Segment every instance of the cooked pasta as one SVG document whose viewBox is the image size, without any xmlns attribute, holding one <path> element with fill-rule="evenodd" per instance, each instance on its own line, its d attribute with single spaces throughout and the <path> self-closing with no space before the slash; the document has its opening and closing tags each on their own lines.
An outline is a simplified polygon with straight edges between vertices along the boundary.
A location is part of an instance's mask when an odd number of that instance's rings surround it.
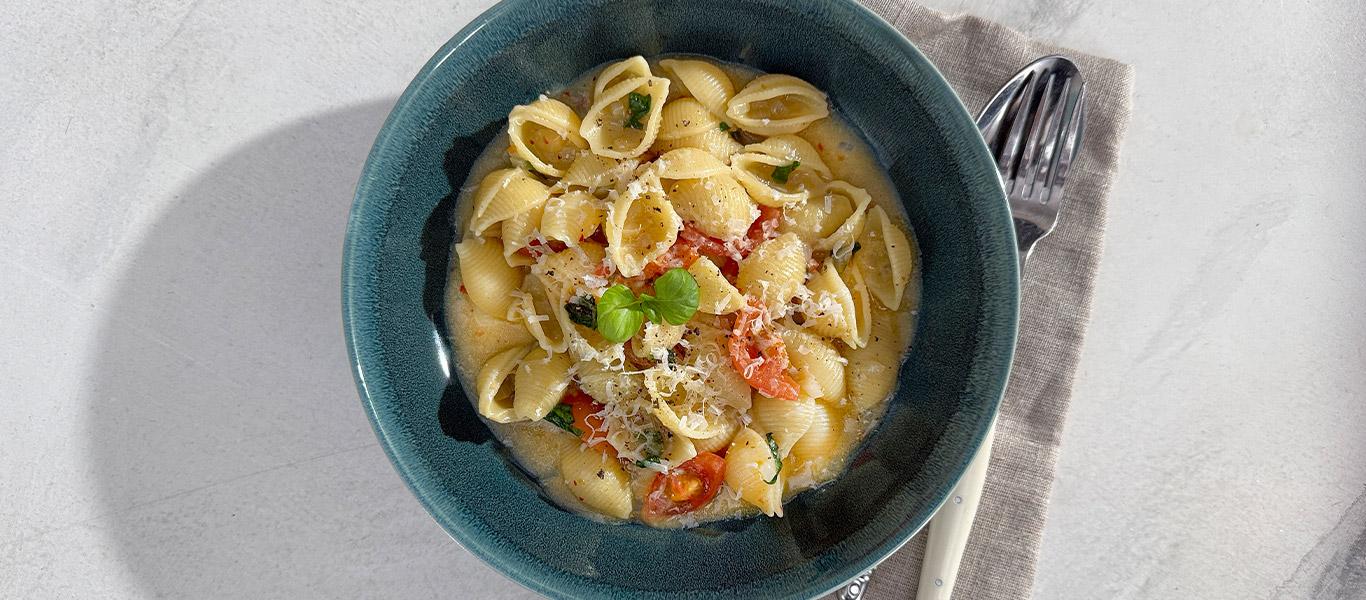
<svg viewBox="0 0 1366 600">
<path fill-rule="evenodd" d="M 503 259 L 499 241 L 485 238 L 471 237 L 455 245 L 454 249 L 458 257 L 464 289 L 471 302 L 486 315 L 500 319 L 508 319 L 507 300 L 510 295 L 520 287 L 522 276 L 518 269 Z"/>
<path fill-rule="evenodd" d="M 726 458 L 724 479 L 727 486 L 736 491 L 747 502 L 755 506 L 765 514 L 771 516 L 782 516 L 782 500 L 785 476 L 772 455 L 765 438 L 751 428 L 742 428 L 735 436 L 729 447 Z"/>
<path fill-rule="evenodd" d="M 740 263 L 736 283 L 742 291 L 761 300 L 772 315 L 781 316 L 788 312 L 790 300 L 798 294 L 806 278 L 807 264 L 810 257 L 809 249 L 795 234 L 787 233 L 758 245 L 749 256 Z"/>
<path fill-rule="evenodd" d="M 542 205 L 549 196 L 549 188 L 545 185 L 524 171 L 516 168 L 508 168 L 489 173 L 480 184 L 474 200 L 474 213 L 471 218 L 469 232 L 474 235 L 482 235 L 490 226 Z"/>
<path fill-rule="evenodd" d="M 538 348 L 533 350 L 522 359 L 514 375 L 514 410 L 519 419 L 538 420 L 546 416 L 559 402 L 570 381 L 570 370 L 572 364 L 567 354 L 548 354 L 544 349 Z"/>
<path fill-rule="evenodd" d="M 576 244 L 590 236 L 602 225 L 606 212 L 597 199 L 585 191 L 574 190 L 549 198 L 545 204 L 539 219 L 539 232 L 547 241 L 557 241 L 570 245 Z"/>
<path fill-rule="evenodd" d="M 482 366 L 476 382 L 479 413 L 486 418 L 501 423 L 508 423 L 518 419 L 514 406 L 512 375 L 520 362 L 531 350 L 531 346 L 515 346 L 504 350 L 492 356 Z"/>
<path fill-rule="evenodd" d="M 701 57 L 630 58 L 607 65 L 567 88 L 511 109 L 505 131 L 475 164 L 457 202 L 458 240 L 445 315 L 461 380 L 467 382 L 479 415 L 553 500 L 575 511 L 607 520 L 638 520 L 655 527 L 688 527 L 704 521 L 761 513 L 778 518 L 791 496 L 839 477 L 856 445 L 873 429 L 891 396 L 910 338 L 917 292 L 915 243 L 899 212 L 896 192 L 864 141 L 831 113 L 824 93 L 794 76 L 763 74 Z"/>
<path fill-rule="evenodd" d="M 614 84 L 595 96 L 595 101 L 583 118 L 580 133 L 595 154 L 610 158 L 624 159 L 639 156 L 653 144 L 659 131 L 664 100 L 668 93 L 669 81 L 664 78 L 646 76 L 627 79 Z"/>
<path fill-rule="evenodd" d="M 510 112 L 508 130 L 512 155 L 527 162 L 532 169 L 547 176 L 560 177 L 587 144 L 579 132 L 581 124 L 579 117 L 570 107 L 559 101 L 543 96 L 531 104 L 518 106 Z"/>
<path fill-rule="evenodd" d="M 684 93 L 694 98 L 713 114 L 724 115 L 729 101 L 735 92 L 734 85 L 729 76 L 717 65 L 701 60 L 665 59 L 659 62 L 664 71 L 679 82 L 683 88 L 679 93 Z"/>
<path fill-rule="evenodd" d="M 670 249 L 676 241 L 682 223 L 672 204 L 667 198 L 657 178 L 651 173 L 629 185 L 627 190 L 608 210 L 605 230 L 608 243 L 607 252 L 621 274 L 628 277 L 640 276 L 647 265 Z"/>
<path fill-rule="evenodd" d="M 764 135 L 797 133 L 813 122 L 828 116 L 829 112 L 825 95 L 810 84 L 791 75 L 771 74 L 756 77 L 728 102 L 727 116 L 745 130 Z"/>
<path fill-rule="evenodd" d="M 902 295 L 912 276 L 914 265 L 914 247 L 901 229 L 893 223 L 881 207 L 874 207 L 867 226 L 859 240 L 861 250 L 854 259 L 866 273 L 878 268 L 886 269 L 889 276 L 884 278 L 871 278 L 864 280 L 870 292 L 883 306 L 896 311 L 901 305 Z"/>
</svg>

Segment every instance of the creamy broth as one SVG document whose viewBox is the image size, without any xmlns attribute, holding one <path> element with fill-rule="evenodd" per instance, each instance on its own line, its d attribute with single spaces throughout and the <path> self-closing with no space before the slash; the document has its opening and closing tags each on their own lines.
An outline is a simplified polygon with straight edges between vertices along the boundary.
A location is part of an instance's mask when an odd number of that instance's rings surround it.
<svg viewBox="0 0 1366 600">
<path fill-rule="evenodd" d="M 913 268 L 896 310 L 888 310 L 866 290 L 863 294 L 871 307 L 872 334 L 861 351 L 837 341 L 825 340 L 838 351 L 847 388 L 894 390 L 897 370 L 911 342 L 919 292 L 918 252 L 896 191 L 873 152 L 860 136 L 833 112 L 807 125 L 795 134 L 815 149 L 831 177 L 865 191 L 872 198 L 864 217 L 863 230 L 868 231 L 867 215 L 878 206 L 895 226 L 909 237 Z M 523 321 L 498 318 L 477 307 L 464 287 L 461 261 L 453 250 L 446 300 L 446 316 L 459 378 L 472 397 L 480 392 L 479 374 L 489 360 L 509 348 L 534 347 L 539 343 Z M 485 420 L 525 469 L 538 479 L 547 495 L 566 508 L 597 520 L 620 521 L 582 503 L 561 472 L 561 456 L 585 450 L 583 441 L 546 419 L 502 421 Z M 843 471 L 851 453 L 876 425 L 888 401 L 885 394 L 873 399 L 822 398 L 817 401 L 829 405 L 835 436 L 820 460 L 795 460 L 790 453 L 783 467 L 783 503 L 798 493 L 834 480 Z M 526 166 L 524 160 L 510 158 L 511 140 L 506 130 L 491 142 L 472 168 L 468 180 L 459 192 L 455 220 L 461 240 L 477 237 L 468 229 L 483 180 L 499 169 Z M 757 513 L 760 509 L 724 483 L 714 499 L 687 513 L 653 518 L 651 526 L 676 527 Z M 657 474 L 678 468 L 664 461 L 644 464 L 622 459 L 619 464 L 629 479 L 631 502 L 630 520 L 640 519 L 643 502 Z M 562 90 L 545 94 L 582 116 L 591 108 L 598 68 L 591 71 Z M 722 67 L 738 94 L 761 73 L 741 66 L 692 56 L 672 58 L 702 59 Z M 695 320 L 725 327 L 727 318 L 698 312 Z M 671 76 L 669 101 L 679 99 L 681 84 Z M 829 201 L 811 196 L 820 213 L 830 213 Z M 800 312 L 785 318 L 786 327 L 799 330 Z M 648 60 L 652 74 L 664 73 L 659 62 L 668 56 Z M 881 361 L 857 359 L 860 352 L 867 356 L 895 356 Z M 577 325 L 575 331 L 591 339 L 596 334 Z M 756 137 L 730 131 L 736 138 L 751 142 Z M 829 263 L 844 274 L 833 251 Z M 548 183 L 555 179 L 538 175 L 534 178 Z M 482 235 L 497 236 L 496 226 Z M 754 422 L 743 416 L 746 429 Z M 881 270 L 874 277 L 888 278 Z"/>
</svg>

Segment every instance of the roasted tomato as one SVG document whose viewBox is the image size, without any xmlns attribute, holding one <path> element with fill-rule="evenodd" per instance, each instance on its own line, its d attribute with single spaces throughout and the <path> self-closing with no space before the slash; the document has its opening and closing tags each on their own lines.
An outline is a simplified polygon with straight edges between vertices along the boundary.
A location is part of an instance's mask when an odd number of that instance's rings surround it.
<svg viewBox="0 0 1366 600">
<path fill-rule="evenodd" d="M 798 397 L 799 388 L 787 371 L 789 359 L 783 340 L 773 329 L 766 308 L 759 299 L 747 295 L 747 306 L 738 311 L 734 325 L 728 340 L 728 349 L 733 366 L 752 387 L 768 397 L 796 401 Z"/>
<path fill-rule="evenodd" d="M 723 458 L 713 453 L 703 452 L 666 473 L 657 474 L 652 482 L 644 503 L 641 517 L 647 521 L 659 521 L 665 517 L 689 513 L 705 505 L 715 497 L 721 487 L 725 462 Z"/>
</svg>

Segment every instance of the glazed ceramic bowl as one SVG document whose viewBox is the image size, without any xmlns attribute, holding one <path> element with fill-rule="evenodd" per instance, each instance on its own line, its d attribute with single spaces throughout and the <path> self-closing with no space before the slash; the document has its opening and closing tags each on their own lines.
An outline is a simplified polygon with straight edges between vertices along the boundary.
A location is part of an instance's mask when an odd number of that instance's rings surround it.
<svg viewBox="0 0 1366 600">
<path fill-rule="evenodd" d="M 345 326 L 357 384 L 381 444 L 424 507 L 460 544 L 526 587 L 557 597 L 811 597 L 835 588 L 897 549 L 925 524 L 958 479 L 989 426 L 1002 394 L 1014 346 L 1017 311 L 1017 262 L 1008 210 L 991 160 L 967 112 L 934 67 L 889 25 L 853 2 L 790 2 L 783 0 L 506 0 L 475 20 L 437 52 L 402 95 L 375 143 L 358 188 L 347 234 L 343 280 Z M 697 53 L 803 78 L 829 93 L 834 108 L 866 136 L 896 184 L 921 247 L 923 288 L 916 337 L 887 414 L 838 481 L 794 498 L 781 520 L 761 517 L 719 522 L 688 530 L 657 530 L 638 525 L 605 525 L 568 513 L 545 499 L 480 421 L 452 370 L 441 310 L 451 251 L 453 201 L 480 149 L 503 127 L 509 110 L 601 63 L 625 57 L 675 52 Z"/>
</svg>

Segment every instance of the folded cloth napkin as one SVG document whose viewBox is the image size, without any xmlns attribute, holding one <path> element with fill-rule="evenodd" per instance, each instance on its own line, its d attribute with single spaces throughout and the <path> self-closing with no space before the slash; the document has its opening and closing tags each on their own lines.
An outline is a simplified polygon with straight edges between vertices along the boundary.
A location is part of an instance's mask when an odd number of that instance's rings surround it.
<svg viewBox="0 0 1366 600">
<path fill-rule="evenodd" d="M 1130 115 L 1133 73 L 1129 65 L 1040 42 L 998 24 L 975 17 L 944 15 L 904 0 L 865 0 L 866 5 L 900 30 L 938 67 L 974 116 L 1009 78 L 1034 58 L 1061 53 L 1078 64 L 1088 87 L 1085 137 L 1065 190 L 1066 203 L 1056 231 L 1037 245 L 1024 272 L 1017 353 L 998 420 L 994 445 L 984 491 L 954 591 L 954 600 L 1024 598 L 1030 597 L 1063 424 L 1090 311 L 1093 286 L 1101 253 L 1107 199 L 1116 176 L 1119 149 Z M 915 598 L 925 539 L 920 535 L 877 568 L 863 595 L 868 600 Z"/>
</svg>

